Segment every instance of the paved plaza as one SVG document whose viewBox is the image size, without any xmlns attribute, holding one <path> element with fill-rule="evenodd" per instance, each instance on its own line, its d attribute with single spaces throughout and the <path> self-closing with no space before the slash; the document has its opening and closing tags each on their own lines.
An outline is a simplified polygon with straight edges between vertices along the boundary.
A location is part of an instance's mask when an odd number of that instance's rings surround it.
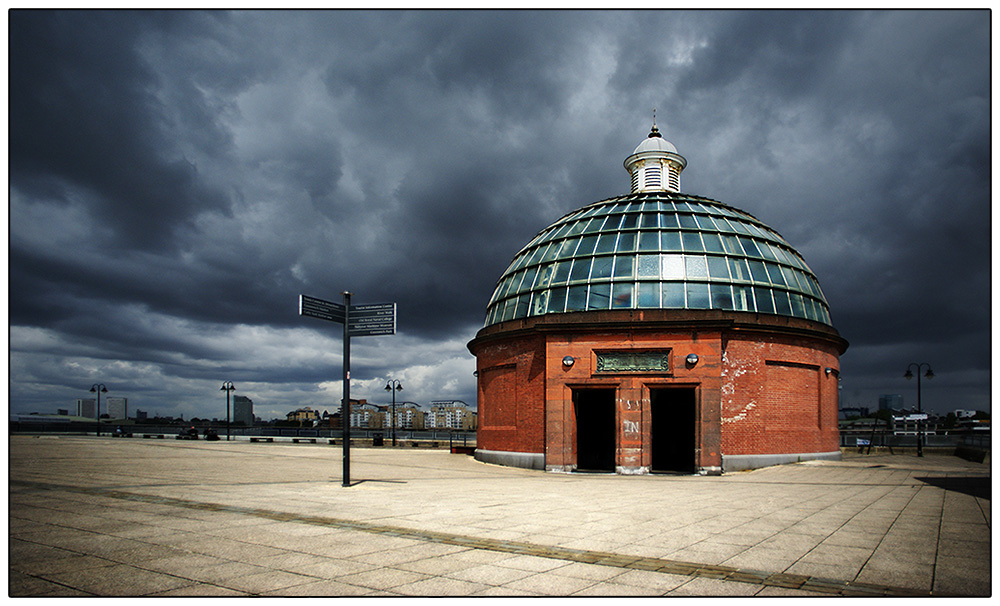
<svg viewBox="0 0 1000 606">
<path fill-rule="evenodd" d="M 991 596 L 991 492 L 989 465 L 941 455 L 846 455 L 842 462 L 810 462 L 710 477 L 675 475 L 628 476 L 551 473 L 486 465 L 469 456 L 428 448 L 352 448 L 351 487 L 342 487 L 341 447 L 324 444 L 213 442 L 79 436 L 15 436 L 9 437 L 9 596 L 820 596 L 833 594 L 864 596 Z"/>
</svg>

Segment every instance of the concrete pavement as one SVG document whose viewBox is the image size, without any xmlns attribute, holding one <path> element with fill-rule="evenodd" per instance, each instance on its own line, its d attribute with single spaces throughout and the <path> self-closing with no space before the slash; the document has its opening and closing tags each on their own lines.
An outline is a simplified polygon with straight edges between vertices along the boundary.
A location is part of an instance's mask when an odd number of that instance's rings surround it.
<svg viewBox="0 0 1000 606">
<path fill-rule="evenodd" d="M 341 447 L 317 444 L 182 441 L 56 436 L 9 437 L 9 596 L 125 595 L 134 596 L 357 596 L 380 595 L 481 596 L 804 595 L 991 595 L 991 511 L 989 466 L 948 456 L 850 455 L 842 462 L 812 462 L 711 477 L 557 474 L 492 466 L 444 450 L 355 448 L 351 453 L 353 486 L 341 487 Z"/>
</svg>

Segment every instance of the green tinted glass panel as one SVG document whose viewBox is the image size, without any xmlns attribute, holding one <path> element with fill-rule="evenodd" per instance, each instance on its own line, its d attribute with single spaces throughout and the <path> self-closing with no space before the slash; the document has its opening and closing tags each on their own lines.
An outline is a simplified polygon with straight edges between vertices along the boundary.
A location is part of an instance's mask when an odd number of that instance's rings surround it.
<svg viewBox="0 0 1000 606">
<path fill-rule="evenodd" d="M 592 254 L 597 241 L 597 236 L 590 235 L 592 236 L 585 236 L 581 241 L 576 252 L 576 257 Z"/>
<path fill-rule="evenodd" d="M 617 233 L 605 233 L 600 236 L 595 252 L 599 254 L 602 253 L 607 253 L 614 252 L 617 238 Z"/>
<path fill-rule="evenodd" d="M 748 263 L 750 267 L 752 277 L 755 282 L 765 283 L 769 283 L 770 281 L 765 269 L 763 262 L 759 261 L 751 260 Z"/>
<path fill-rule="evenodd" d="M 567 260 L 568 261 L 562 261 L 556 264 L 555 272 L 552 279 L 552 283 L 557 284 L 565 283 L 569 276 L 572 262 Z"/>
<path fill-rule="evenodd" d="M 701 235 L 696 232 L 682 232 L 682 243 L 685 252 L 704 252 L 704 247 L 701 240 Z"/>
<path fill-rule="evenodd" d="M 680 234 L 679 232 L 663 232 L 661 235 L 663 249 L 664 251 L 679 252 L 682 250 Z"/>
<path fill-rule="evenodd" d="M 632 308 L 633 292 L 634 285 L 630 282 L 625 283 L 613 283 L 612 300 L 612 308 L 618 309 L 623 308 Z"/>
<path fill-rule="evenodd" d="M 712 309 L 730 310 L 734 310 L 732 292 L 732 287 L 727 284 L 710 284 L 711 304 Z"/>
<path fill-rule="evenodd" d="M 587 291 L 588 287 L 585 285 L 581 285 L 577 286 L 573 286 L 569 288 L 567 296 L 566 311 L 583 311 L 586 305 Z"/>
<path fill-rule="evenodd" d="M 611 283 L 591 284 L 588 306 L 588 310 L 605 310 L 610 308 L 610 297 Z"/>
<path fill-rule="evenodd" d="M 640 282 L 638 285 L 638 307 L 643 308 L 660 308 L 660 284 L 657 282 Z"/>
<path fill-rule="evenodd" d="M 635 275 L 634 264 L 635 266 L 635 257 L 631 255 L 625 256 L 618 255 L 620 256 L 615 257 L 614 278 L 617 280 L 624 278 L 632 279 Z"/>
<path fill-rule="evenodd" d="M 712 279 L 726 280 L 730 280 L 729 267 L 726 258 L 717 256 L 708 256 L 707 259 L 709 275 Z"/>
<path fill-rule="evenodd" d="M 761 256 L 756 244 L 752 239 L 748 238 L 741 237 L 739 240 L 745 252 L 748 257 L 753 257 L 760 258 Z"/>
<path fill-rule="evenodd" d="M 791 308 L 789 300 L 788 293 L 783 291 L 775 290 L 772 293 L 775 306 L 775 313 L 782 315 L 791 315 Z"/>
<path fill-rule="evenodd" d="M 613 262 L 613 257 L 610 256 L 594 257 L 593 266 L 591 271 L 590 280 L 596 280 L 611 277 Z"/>
<path fill-rule="evenodd" d="M 685 306 L 685 287 L 683 282 L 664 282 L 661 286 L 661 295 L 662 307 L 667 308 L 678 308 L 683 309 Z"/>
<path fill-rule="evenodd" d="M 565 309 L 567 289 L 566 287 L 559 287 L 551 290 L 551 292 L 548 304 L 548 311 L 551 313 L 562 313 Z"/>
<path fill-rule="evenodd" d="M 710 308 L 709 288 L 707 283 L 687 283 L 687 309 L 706 309 Z"/>
<path fill-rule="evenodd" d="M 660 250 L 659 247 L 659 232 L 651 231 L 653 232 L 640 232 L 639 241 L 639 250 L 645 252 L 652 252 Z"/>
<path fill-rule="evenodd" d="M 754 293 L 754 298 L 756 302 L 757 312 L 773 314 L 774 310 L 770 289 L 756 287 L 753 289 Z"/>
<path fill-rule="evenodd" d="M 520 287 L 517 292 L 522 292 L 530 289 L 534 279 L 536 272 L 537 268 L 533 267 L 525 271 Z"/>
<path fill-rule="evenodd" d="M 620 252 L 631 252 L 635 251 L 636 241 L 636 232 L 622 232 L 619 236 L 617 251 Z"/>
<path fill-rule="evenodd" d="M 781 271 L 779 267 L 772 263 L 764 263 L 771 281 L 774 284 L 785 286 L 785 282 Z"/>
<path fill-rule="evenodd" d="M 571 282 L 583 281 L 589 279 L 590 266 L 593 258 L 588 257 L 586 258 L 577 258 L 574 262 L 570 277 Z"/>
<path fill-rule="evenodd" d="M 725 252 L 720 236 L 715 233 L 703 233 L 702 236 L 704 243 L 705 250 L 709 252 L 721 253 Z"/>
</svg>

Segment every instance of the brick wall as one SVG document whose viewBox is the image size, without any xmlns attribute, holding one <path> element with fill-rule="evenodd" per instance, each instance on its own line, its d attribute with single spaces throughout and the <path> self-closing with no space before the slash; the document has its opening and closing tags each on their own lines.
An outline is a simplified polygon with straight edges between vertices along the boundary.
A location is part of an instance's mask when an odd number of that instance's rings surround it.
<svg viewBox="0 0 1000 606">
<path fill-rule="evenodd" d="M 478 447 L 487 450 L 540 453 L 544 452 L 544 352 L 543 339 L 536 337 L 505 339 L 481 348 L 477 356 L 479 427 L 477 433 Z"/>
<path fill-rule="evenodd" d="M 721 468 L 722 455 L 814 453 L 838 451 L 837 402 L 838 357 L 847 345 L 835 332 L 804 321 L 764 318 L 763 323 L 775 322 L 775 330 L 745 322 L 735 323 L 718 314 L 703 322 L 703 315 L 647 314 L 648 318 L 608 314 L 567 314 L 528 319 L 482 331 L 469 347 L 477 358 L 480 423 L 478 441 L 479 449 L 544 454 L 547 469 L 573 470 L 577 459 L 573 392 L 578 389 L 605 388 L 615 389 L 616 466 L 640 473 L 651 465 L 651 389 L 691 388 L 695 395 L 695 467 L 703 471 Z M 598 373 L 596 351 L 652 351 L 670 351 L 670 371 L 665 373 Z M 684 358 L 693 353 L 699 357 L 697 364 L 687 365 Z M 569 367 L 561 362 L 568 356 L 574 360 Z M 627 317 L 630 323 L 609 321 Z"/>
<path fill-rule="evenodd" d="M 837 424 L 837 379 L 839 372 L 838 355 L 835 347 L 813 340 L 792 338 L 758 333 L 731 337 L 727 344 L 723 367 L 722 416 L 722 449 L 725 454 L 782 454 L 832 452 L 839 449 L 839 430 Z M 831 374 L 826 374 L 826 368 L 833 368 Z"/>
</svg>

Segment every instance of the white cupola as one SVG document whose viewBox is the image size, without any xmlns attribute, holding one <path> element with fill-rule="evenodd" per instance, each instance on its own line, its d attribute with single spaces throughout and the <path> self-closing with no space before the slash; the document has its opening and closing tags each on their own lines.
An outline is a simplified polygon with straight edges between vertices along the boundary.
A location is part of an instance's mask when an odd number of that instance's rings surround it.
<svg viewBox="0 0 1000 606">
<path fill-rule="evenodd" d="M 624 166 L 631 176 L 631 193 L 649 191 L 669 191 L 680 192 L 680 174 L 686 166 L 686 159 L 678 153 L 676 147 L 668 141 L 663 139 L 656 126 L 654 117 L 653 126 L 647 138 L 637 146 L 632 154 L 624 162 Z"/>
</svg>

